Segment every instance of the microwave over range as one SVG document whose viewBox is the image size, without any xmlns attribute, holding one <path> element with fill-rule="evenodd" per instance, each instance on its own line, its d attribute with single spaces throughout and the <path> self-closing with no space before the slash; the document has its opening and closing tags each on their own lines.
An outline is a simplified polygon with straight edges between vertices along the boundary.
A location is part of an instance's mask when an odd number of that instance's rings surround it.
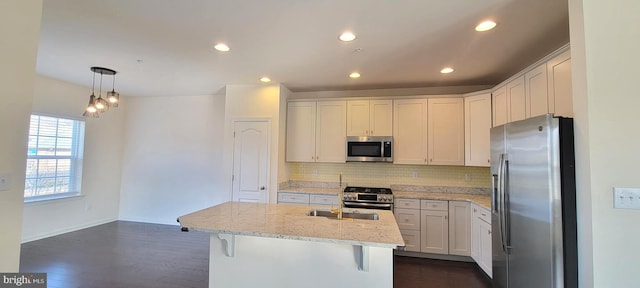
<svg viewBox="0 0 640 288">
<path fill-rule="evenodd" d="M 346 139 L 346 162 L 393 162 L 393 136 L 348 136 Z"/>
</svg>

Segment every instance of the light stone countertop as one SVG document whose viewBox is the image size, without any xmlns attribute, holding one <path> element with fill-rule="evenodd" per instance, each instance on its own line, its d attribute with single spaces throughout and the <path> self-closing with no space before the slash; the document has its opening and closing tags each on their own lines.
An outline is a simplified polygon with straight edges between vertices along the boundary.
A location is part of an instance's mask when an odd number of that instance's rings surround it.
<svg viewBox="0 0 640 288">
<path fill-rule="evenodd" d="M 180 225 L 194 230 L 216 233 L 309 241 L 391 248 L 405 245 L 392 211 L 366 209 L 363 213 L 379 213 L 379 220 L 370 220 L 348 219 L 339 220 L 322 217 L 306 216 L 312 207 L 299 205 L 254 203 L 238 202 L 228 202 L 179 217 Z M 357 210 L 345 208 L 344 211 L 352 211 Z"/>
<path fill-rule="evenodd" d="M 468 201 L 476 204 L 488 209 L 491 209 L 491 195 L 476 194 L 454 193 L 439 193 L 425 192 L 405 191 L 393 190 L 393 194 L 395 199 L 402 198 L 410 199 L 433 200 L 439 200 L 462 201 Z"/>
</svg>

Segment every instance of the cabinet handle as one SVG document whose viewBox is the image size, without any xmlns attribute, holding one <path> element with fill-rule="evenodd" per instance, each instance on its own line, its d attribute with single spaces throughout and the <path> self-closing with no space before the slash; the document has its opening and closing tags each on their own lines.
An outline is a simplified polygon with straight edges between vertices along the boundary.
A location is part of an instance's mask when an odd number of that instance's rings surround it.
<svg viewBox="0 0 640 288">
<path fill-rule="evenodd" d="M 490 159 L 488 159 L 487 162 L 490 163 Z"/>
<path fill-rule="evenodd" d="M 488 235 L 491 235 L 491 231 L 489 229 L 488 231 Z"/>
<path fill-rule="evenodd" d="M 368 135 L 369 135 L 369 131 L 367 130 L 365 130 L 365 134 Z"/>
<path fill-rule="evenodd" d="M 447 220 L 448 218 L 448 216 L 444 216 L 444 219 Z"/>
<path fill-rule="evenodd" d="M 473 211 L 475 213 L 478 211 L 474 208 Z"/>
<path fill-rule="evenodd" d="M 372 136 L 374 132 L 374 131 L 372 129 L 370 132 Z"/>
<path fill-rule="evenodd" d="M 433 161 L 432 157 L 430 160 L 430 163 L 434 162 Z"/>
<path fill-rule="evenodd" d="M 485 213 L 481 213 L 481 215 L 486 217 L 486 214 Z"/>
</svg>

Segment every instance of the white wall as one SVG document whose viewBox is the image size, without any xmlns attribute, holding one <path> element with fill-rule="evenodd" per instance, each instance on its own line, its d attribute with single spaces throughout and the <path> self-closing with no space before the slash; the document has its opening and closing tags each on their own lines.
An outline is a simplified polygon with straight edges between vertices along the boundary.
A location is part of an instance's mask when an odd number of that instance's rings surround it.
<svg viewBox="0 0 640 288">
<path fill-rule="evenodd" d="M 222 164 L 225 99 L 223 95 L 207 96 L 153 97 L 148 98 L 134 97 L 130 98 L 127 104 L 124 156 L 122 166 L 122 181 L 120 199 L 120 219 L 134 221 L 168 224 L 176 224 L 177 217 L 206 207 L 224 202 L 228 200 L 222 177 L 224 168 Z"/>
<path fill-rule="evenodd" d="M 637 82 L 640 57 L 637 50 L 640 45 L 640 22 L 637 15 L 640 10 L 640 2 L 633 0 L 570 0 L 571 46 L 572 53 L 574 104 L 576 124 L 576 144 L 580 257 L 580 287 L 638 287 L 637 267 L 640 267 L 640 249 L 637 245 L 640 241 L 640 210 L 613 209 L 612 187 L 640 187 L 638 163 L 640 163 L 640 129 L 640 100 Z"/>
<path fill-rule="evenodd" d="M 0 96 L 0 139 L 0 173 L 8 173 L 10 177 L 10 189 L 6 191 L 0 191 L 0 266 L 0 272 L 18 272 L 19 267 L 24 187 L 26 160 L 27 136 L 31 109 L 37 47 L 42 9 L 42 0 L 25 1 L 21 0 L 2 0 L 0 4 L 0 46 L 2 50 L 0 54 L 0 85 L 1 89 Z"/>
<path fill-rule="evenodd" d="M 121 169 L 122 164 L 124 111 L 128 106 L 127 97 L 121 95 L 121 105 L 117 108 L 113 108 L 101 115 L 101 118 L 85 118 L 85 137 L 81 197 L 27 203 L 24 207 L 24 218 L 22 240 L 26 242 L 88 227 L 112 221 L 117 219 L 118 213 Z M 91 87 L 84 87 L 50 78 L 38 75 L 34 87 L 32 108 L 34 113 L 45 113 L 54 116 L 80 118 L 87 105 Z M 88 66 L 86 75 L 91 76 Z"/>
<path fill-rule="evenodd" d="M 277 203 L 277 194 L 278 174 L 279 166 L 284 166 L 284 161 L 278 157 L 285 157 L 279 153 L 284 148 L 282 147 L 280 131 L 282 124 L 280 121 L 282 101 L 280 97 L 287 97 L 289 92 L 283 86 L 276 84 L 269 85 L 227 85 L 226 90 L 225 113 L 225 128 L 224 139 L 225 137 L 224 162 L 226 167 L 224 172 L 225 186 L 224 190 L 227 191 L 229 201 L 231 198 L 231 177 L 233 169 L 233 121 L 237 119 L 257 118 L 270 119 L 271 123 L 271 146 L 270 157 L 269 202 L 273 203 Z M 282 117 L 287 114 L 285 111 Z"/>
</svg>

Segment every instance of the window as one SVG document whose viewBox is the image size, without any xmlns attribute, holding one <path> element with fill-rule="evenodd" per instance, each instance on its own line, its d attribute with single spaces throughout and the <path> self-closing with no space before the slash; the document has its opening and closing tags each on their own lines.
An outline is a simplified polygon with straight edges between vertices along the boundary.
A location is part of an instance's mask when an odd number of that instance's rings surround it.
<svg viewBox="0 0 640 288">
<path fill-rule="evenodd" d="M 26 201 L 65 197 L 79 195 L 81 183 L 83 143 L 84 139 L 84 121 L 38 115 L 31 115 L 28 144 L 25 187 L 24 196 Z"/>
</svg>

